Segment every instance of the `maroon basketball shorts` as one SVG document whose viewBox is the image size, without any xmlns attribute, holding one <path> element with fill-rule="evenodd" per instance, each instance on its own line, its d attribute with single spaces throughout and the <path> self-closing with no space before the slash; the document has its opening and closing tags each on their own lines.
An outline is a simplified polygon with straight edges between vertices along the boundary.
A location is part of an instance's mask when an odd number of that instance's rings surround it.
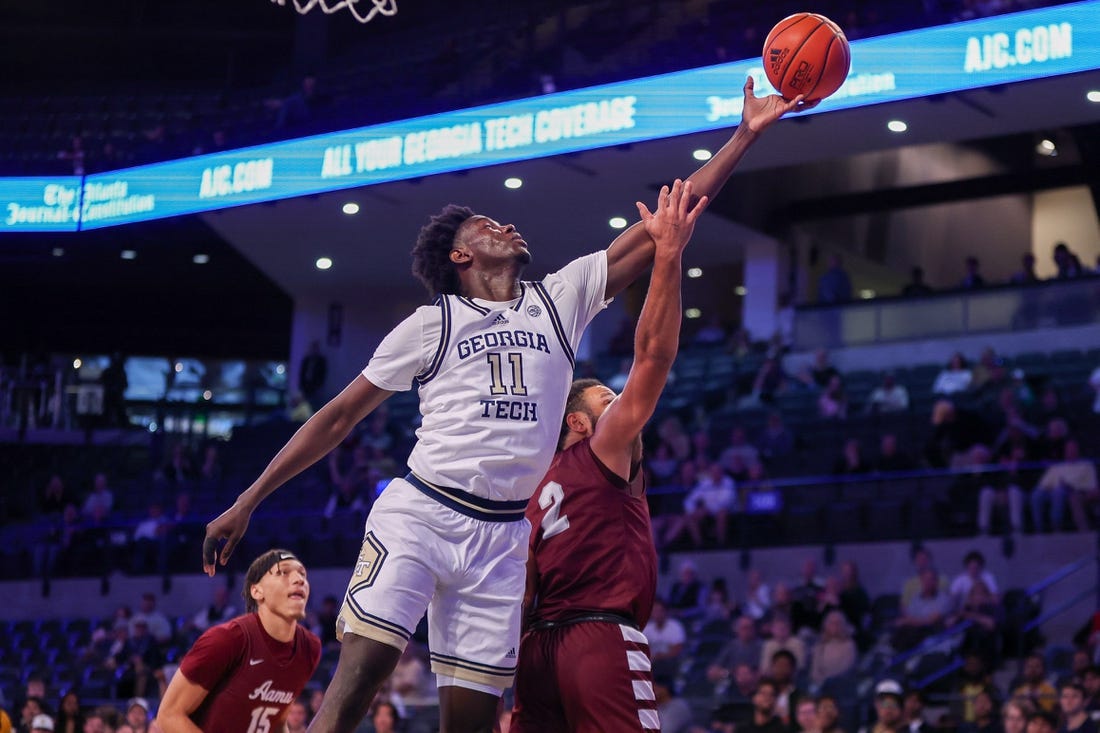
<svg viewBox="0 0 1100 733">
<path fill-rule="evenodd" d="M 586 621 L 530 630 L 522 639 L 515 683 L 515 708 L 510 730 L 514 733 L 634 733 L 659 730 L 660 726 L 653 688 L 649 647 L 644 635 L 633 626 L 605 621 Z"/>
</svg>

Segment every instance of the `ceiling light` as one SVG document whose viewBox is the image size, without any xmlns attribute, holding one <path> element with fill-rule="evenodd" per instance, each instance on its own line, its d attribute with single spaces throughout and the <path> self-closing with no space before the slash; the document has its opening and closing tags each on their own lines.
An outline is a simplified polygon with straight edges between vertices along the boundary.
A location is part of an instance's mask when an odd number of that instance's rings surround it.
<svg viewBox="0 0 1100 733">
<path fill-rule="evenodd" d="M 54 247 L 52 250 L 52 256 L 56 257 L 60 257 L 64 255 L 64 249 L 60 247 Z"/>
<path fill-rule="evenodd" d="M 317 269 L 322 270 L 327 270 L 331 268 L 333 264 L 333 262 L 330 258 L 326 257 L 321 257 L 316 260 L 315 265 Z"/>
<path fill-rule="evenodd" d="M 689 319 L 696 319 L 700 318 L 702 314 L 700 309 L 696 308 L 687 308 L 684 313 L 685 317 Z"/>
<path fill-rule="evenodd" d="M 284 364 L 278 364 L 275 369 L 277 375 L 281 375 L 285 374 L 286 368 Z"/>
<path fill-rule="evenodd" d="M 695 160 L 704 161 L 708 160 L 712 157 L 712 153 L 708 150 L 704 149 L 697 149 L 691 154 Z"/>
<path fill-rule="evenodd" d="M 747 288 L 744 286 L 737 286 L 734 290 L 735 294 L 744 297 L 747 293 Z"/>
<path fill-rule="evenodd" d="M 184 367 L 182 363 L 183 362 L 176 362 L 174 366 L 174 371 L 177 373 L 182 373 Z"/>
<path fill-rule="evenodd" d="M 125 260 L 134 260 L 137 253 L 133 250 L 127 249 L 120 252 L 120 257 Z"/>
<path fill-rule="evenodd" d="M 198 253 L 193 256 L 192 260 L 194 264 L 205 264 L 209 262 L 210 258 L 208 254 L 202 253 Z"/>
<path fill-rule="evenodd" d="M 612 217 L 609 221 L 610 226 L 615 229 L 624 229 L 627 225 L 627 220 L 622 217 Z"/>
<path fill-rule="evenodd" d="M 693 267 L 688 269 L 686 273 L 687 277 L 692 279 L 699 278 L 703 275 L 703 270 L 697 267 Z"/>
<path fill-rule="evenodd" d="M 875 298 L 875 291 L 870 289 L 861 289 L 859 293 L 860 298 L 865 300 Z"/>
<path fill-rule="evenodd" d="M 82 365 L 82 360 L 79 358 L 75 358 L 72 363 L 73 369 L 78 371 Z"/>
<path fill-rule="evenodd" d="M 908 128 L 908 124 L 901 120 L 890 120 L 887 124 L 887 128 L 891 131 L 897 133 L 905 132 Z"/>
<path fill-rule="evenodd" d="M 516 189 L 520 188 L 523 184 L 522 179 L 515 177 L 508 177 L 504 182 L 504 186 L 509 189 Z"/>
<path fill-rule="evenodd" d="M 1051 139 L 1043 138 L 1036 146 L 1036 152 L 1041 155 L 1052 157 L 1057 156 L 1057 149 L 1055 144 Z"/>
<path fill-rule="evenodd" d="M 1100 90 L 1091 90 L 1085 95 L 1088 101 L 1095 103 L 1100 103 Z"/>
<path fill-rule="evenodd" d="M 358 203 L 354 202 L 348 202 L 343 205 L 342 210 L 346 215 L 352 215 L 356 214 L 360 211 L 360 207 Z"/>
<path fill-rule="evenodd" d="M 209 402 L 212 398 L 212 391 L 210 390 L 205 390 L 202 394 L 203 399 Z"/>
</svg>

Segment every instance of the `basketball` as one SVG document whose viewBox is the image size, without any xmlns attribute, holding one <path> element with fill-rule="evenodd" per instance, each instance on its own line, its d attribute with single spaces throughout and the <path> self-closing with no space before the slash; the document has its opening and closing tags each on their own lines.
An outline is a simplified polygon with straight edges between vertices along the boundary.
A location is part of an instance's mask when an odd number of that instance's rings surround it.
<svg viewBox="0 0 1100 733">
<path fill-rule="evenodd" d="M 767 78 L 782 97 L 792 99 L 802 94 L 807 102 L 822 99 L 836 92 L 846 79 L 850 66 L 850 46 L 840 26 L 820 14 L 801 12 L 789 16 L 775 25 L 766 38 L 763 51 L 764 68 Z"/>
</svg>

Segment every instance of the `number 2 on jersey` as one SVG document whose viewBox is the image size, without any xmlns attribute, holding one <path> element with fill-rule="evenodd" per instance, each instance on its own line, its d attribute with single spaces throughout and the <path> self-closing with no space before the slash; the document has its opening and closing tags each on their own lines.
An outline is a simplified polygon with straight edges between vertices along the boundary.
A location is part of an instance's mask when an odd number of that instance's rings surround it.
<svg viewBox="0 0 1100 733">
<path fill-rule="evenodd" d="M 498 353 L 487 353 L 487 359 L 490 366 L 491 376 L 490 395 L 495 396 L 509 395 L 509 389 L 504 385 L 503 364 L 502 354 Z M 510 390 L 511 394 L 517 396 L 527 396 L 527 391 L 523 376 L 522 353 L 507 353 L 511 369 L 512 384 Z"/>
<path fill-rule="evenodd" d="M 563 488 L 559 483 L 551 481 L 544 486 L 539 497 L 539 506 L 546 511 L 541 523 L 543 530 L 543 540 L 567 530 L 570 525 L 568 517 L 560 514 L 561 505 L 564 498 Z"/>
</svg>

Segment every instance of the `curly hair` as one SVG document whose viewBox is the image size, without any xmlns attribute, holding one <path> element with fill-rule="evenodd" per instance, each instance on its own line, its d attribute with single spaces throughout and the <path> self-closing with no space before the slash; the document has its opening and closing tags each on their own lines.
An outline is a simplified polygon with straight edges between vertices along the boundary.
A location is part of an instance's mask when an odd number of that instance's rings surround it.
<svg viewBox="0 0 1100 733">
<path fill-rule="evenodd" d="M 457 272 L 449 257 L 458 229 L 466 220 L 475 215 L 474 211 L 467 207 L 448 204 L 425 225 L 421 229 L 411 254 L 413 259 L 412 270 L 415 277 L 422 282 L 433 297 L 442 294 L 454 294 L 459 292 L 460 284 Z"/>
</svg>

